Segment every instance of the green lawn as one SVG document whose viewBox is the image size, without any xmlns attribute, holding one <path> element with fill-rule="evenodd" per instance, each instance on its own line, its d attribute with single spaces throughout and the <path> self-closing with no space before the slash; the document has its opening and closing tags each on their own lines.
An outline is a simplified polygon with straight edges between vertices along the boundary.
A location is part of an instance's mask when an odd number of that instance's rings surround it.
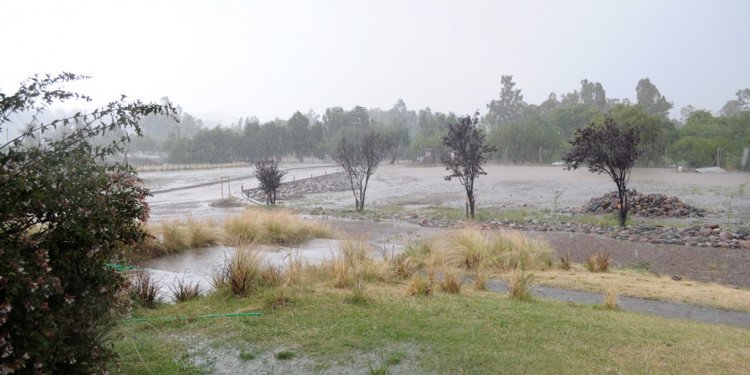
<svg viewBox="0 0 750 375">
<path fill-rule="evenodd" d="M 263 316 L 195 319 L 187 321 L 153 321 L 119 323 L 115 348 L 119 355 L 123 374 L 160 374 L 210 373 L 242 368 L 244 373 L 260 372 L 397 374 L 402 373 L 464 373 L 468 374 L 513 373 L 585 374 L 590 373 L 727 373 L 750 374 L 750 330 L 659 318 L 597 307 L 540 300 L 528 302 L 510 301 L 507 296 L 486 292 L 463 291 L 460 295 L 437 294 L 418 298 L 407 296 L 404 283 L 367 285 L 368 303 L 353 304 L 345 302 L 352 291 L 331 288 L 320 284 L 287 291 L 288 304 L 274 310 L 266 307 L 273 291 L 246 298 L 234 297 L 221 293 L 173 306 L 165 305 L 156 310 L 134 310 L 134 316 L 148 318 L 260 311 Z"/>
</svg>

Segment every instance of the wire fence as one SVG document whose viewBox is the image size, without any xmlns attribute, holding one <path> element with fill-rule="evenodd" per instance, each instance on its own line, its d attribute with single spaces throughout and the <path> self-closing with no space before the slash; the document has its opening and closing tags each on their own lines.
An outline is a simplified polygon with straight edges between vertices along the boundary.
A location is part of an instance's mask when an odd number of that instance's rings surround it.
<svg viewBox="0 0 750 375">
<path fill-rule="evenodd" d="M 140 172 L 157 171 L 167 171 L 182 170 L 201 169 L 223 168 L 242 167 L 247 167 L 252 166 L 251 163 L 245 162 L 215 163 L 137 163 L 128 163 Z"/>
</svg>

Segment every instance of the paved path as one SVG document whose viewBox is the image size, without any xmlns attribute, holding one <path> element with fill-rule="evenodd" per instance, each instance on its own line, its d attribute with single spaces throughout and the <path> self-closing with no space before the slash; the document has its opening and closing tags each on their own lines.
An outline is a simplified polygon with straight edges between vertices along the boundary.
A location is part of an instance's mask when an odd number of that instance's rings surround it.
<svg viewBox="0 0 750 375">
<path fill-rule="evenodd" d="M 669 318 L 692 320 L 712 324 L 722 324 L 750 328 L 750 313 L 718 309 L 716 308 L 679 303 L 626 297 L 619 297 L 619 308 L 626 311 L 642 313 Z M 596 293 L 577 291 L 545 286 L 536 286 L 531 289 L 531 294 L 536 297 L 561 301 L 585 304 L 600 305 L 604 302 L 604 295 Z M 486 285 L 487 289 L 495 292 L 508 293 L 507 283 L 499 280 L 487 280 Z"/>
</svg>

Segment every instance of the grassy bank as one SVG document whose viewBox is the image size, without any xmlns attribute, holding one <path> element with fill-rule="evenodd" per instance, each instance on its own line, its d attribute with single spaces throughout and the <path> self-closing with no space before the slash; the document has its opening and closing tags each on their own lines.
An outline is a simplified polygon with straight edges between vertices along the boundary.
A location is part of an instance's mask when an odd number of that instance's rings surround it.
<svg viewBox="0 0 750 375">
<path fill-rule="evenodd" d="M 592 373 L 750 373 L 750 330 L 663 319 L 597 307 L 545 301 L 513 301 L 504 296 L 486 292 L 465 291 L 458 295 L 439 293 L 426 297 L 408 297 L 405 283 L 370 285 L 366 287 L 367 303 L 350 303 L 351 291 L 318 285 L 312 290 L 288 290 L 287 302 L 282 306 L 268 307 L 268 291 L 242 298 L 220 293 L 174 306 L 165 306 L 157 310 L 136 310 L 135 315 L 147 318 L 255 311 L 263 312 L 263 316 L 202 319 L 187 321 L 154 321 L 119 324 L 118 333 L 123 336 L 115 345 L 121 356 L 122 372 L 129 374 L 162 374 L 232 372 L 244 369 L 243 374 L 269 370 L 278 373 L 313 373 L 327 371 L 338 373 L 397 373 L 550 373 L 569 374 Z"/>
</svg>

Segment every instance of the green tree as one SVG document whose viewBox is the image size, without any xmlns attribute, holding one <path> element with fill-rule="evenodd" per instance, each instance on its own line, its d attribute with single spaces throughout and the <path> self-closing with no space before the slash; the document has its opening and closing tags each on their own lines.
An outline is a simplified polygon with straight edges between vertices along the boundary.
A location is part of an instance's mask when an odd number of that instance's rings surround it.
<svg viewBox="0 0 750 375">
<path fill-rule="evenodd" d="M 665 152 L 669 146 L 677 137 L 677 132 L 673 123 L 666 118 L 647 113 L 648 112 L 640 106 L 619 104 L 614 106 L 608 111 L 607 116 L 611 117 L 615 122 L 627 128 L 636 128 L 640 138 L 639 146 L 642 151 L 643 164 L 650 165 L 663 165 L 666 161 L 664 158 Z M 599 123 L 604 121 L 604 117 L 598 117 L 594 120 Z"/>
<path fill-rule="evenodd" d="M 292 116 L 287 123 L 289 138 L 289 146 L 292 152 L 297 158 L 299 162 L 303 162 L 304 156 L 310 155 L 311 145 L 309 137 L 309 120 L 301 112 L 297 111 Z"/>
<path fill-rule="evenodd" d="M 309 140 L 311 145 L 311 153 L 315 158 L 322 159 L 326 157 L 328 150 L 327 145 L 324 138 L 324 132 L 323 125 L 321 122 L 317 122 L 310 127 L 310 136 Z"/>
<path fill-rule="evenodd" d="M 339 132 L 347 127 L 349 122 L 348 117 L 348 112 L 341 107 L 332 107 L 326 109 L 323 119 L 324 136 L 327 141 L 332 141 Z"/>
<path fill-rule="evenodd" d="M 607 103 L 606 94 L 601 83 L 597 82 L 590 82 L 586 79 L 581 80 L 581 87 L 580 96 L 581 104 L 593 106 L 597 108 L 601 111 L 605 111 L 607 107 Z"/>
<path fill-rule="evenodd" d="M 138 246 L 146 236 L 141 224 L 149 214 L 145 198 L 148 193 L 138 182 L 134 170 L 127 165 L 109 162 L 109 158 L 120 153 L 131 135 L 140 134 L 139 120 L 148 115 L 173 113 L 171 106 L 126 102 L 124 97 L 92 112 L 76 114 L 49 122 L 28 124 L 19 137 L 0 147 L 0 335 L 0 372 L 62 374 L 107 373 L 106 365 L 114 356 L 108 341 L 108 332 L 115 324 L 113 312 L 124 307 L 120 296 L 124 286 L 124 277 L 105 265 L 122 261 L 124 249 Z M 33 77 L 24 82 L 18 91 L 11 95 L 0 93 L 0 128 L 17 125 L 11 121 L 24 111 L 43 113 L 54 103 L 90 98 L 64 90 L 63 84 L 85 78 L 69 73 L 56 76 Z M 80 123 L 73 131 L 58 140 L 44 135 L 53 129 L 74 122 Z M 93 144 L 97 137 L 117 130 L 123 131 L 121 139 L 103 146 Z M 38 138 L 31 146 L 23 141 L 29 138 Z"/>
<path fill-rule="evenodd" d="M 692 167 L 700 167 L 713 166 L 717 165 L 717 150 L 721 149 L 730 153 L 736 151 L 731 143 L 727 139 L 718 137 L 712 138 L 703 138 L 691 136 L 687 136 L 676 141 L 671 148 L 673 156 L 676 160 L 683 162 Z"/>
<path fill-rule="evenodd" d="M 576 130 L 585 126 L 596 117 L 601 115 L 603 113 L 596 107 L 583 104 L 579 104 L 571 106 L 562 106 L 556 109 L 551 115 L 548 120 L 551 126 L 555 126 L 560 129 L 562 138 L 565 139 L 570 139 Z"/>
<path fill-rule="evenodd" d="M 668 118 L 669 112 L 673 107 L 673 104 L 663 97 L 655 85 L 651 83 L 649 77 L 639 80 L 636 88 L 637 98 L 637 104 L 641 106 L 648 114 L 655 115 L 664 118 Z"/>
<path fill-rule="evenodd" d="M 728 101 L 721 109 L 720 113 L 725 116 L 733 116 L 738 114 L 744 111 L 750 111 L 750 88 L 745 88 L 736 92 L 737 99 Z"/>
<path fill-rule="evenodd" d="M 410 142 L 409 132 L 406 126 L 389 126 L 382 129 L 382 133 L 391 140 L 392 148 L 391 160 L 389 164 L 394 164 L 399 156 L 401 156 L 403 150 L 409 146 Z"/>
<path fill-rule="evenodd" d="M 527 104 L 523 100 L 523 96 L 520 89 L 515 89 L 515 83 L 512 75 L 503 75 L 501 78 L 502 87 L 499 100 L 493 100 L 487 105 L 488 111 L 487 115 L 483 119 L 489 128 L 493 128 L 504 125 L 512 120 L 520 117 L 523 113 L 523 111 Z"/>
<path fill-rule="evenodd" d="M 518 164 L 551 162 L 553 158 L 557 159 L 561 155 L 564 145 L 564 139 L 559 128 L 538 116 L 534 116 L 513 121 L 501 128 L 493 129 L 488 136 L 492 143 L 498 150 L 497 156 L 498 160 L 508 157 L 506 161 Z"/>
</svg>

